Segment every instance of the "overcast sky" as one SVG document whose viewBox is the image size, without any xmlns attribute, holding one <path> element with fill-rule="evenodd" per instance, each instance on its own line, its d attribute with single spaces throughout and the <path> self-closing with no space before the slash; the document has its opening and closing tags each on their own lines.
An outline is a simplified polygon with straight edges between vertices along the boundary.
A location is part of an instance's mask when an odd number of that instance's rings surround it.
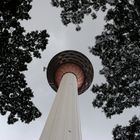
<svg viewBox="0 0 140 140">
<path fill-rule="evenodd" d="M 105 81 L 104 77 L 99 74 L 99 70 L 102 68 L 100 60 L 96 57 L 89 53 L 88 46 L 92 46 L 95 42 L 94 37 L 99 34 L 100 34 L 103 29 L 104 22 L 102 13 L 99 13 L 96 21 L 92 21 L 89 17 L 86 18 L 84 24 L 82 24 L 82 29 L 80 32 L 76 32 L 73 25 L 66 27 L 62 24 L 59 14 L 60 14 L 60 10 L 55 8 L 50 5 L 50 0 L 34 0 L 32 9 L 30 13 L 32 19 L 28 21 L 22 23 L 27 31 L 47 29 L 48 33 L 50 34 L 49 43 L 46 50 L 42 54 L 42 59 L 34 59 L 32 63 L 28 66 L 29 70 L 26 73 L 26 78 L 30 87 L 34 90 L 34 96 L 33 101 L 42 113 L 42 116 L 38 119 L 29 124 L 24 124 L 19 121 L 13 125 L 7 125 L 7 120 L 6 116 L 0 116 L 0 134 L 1 140 L 39 140 L 42 131 L 50 109 L 53 101 L 55 97 L 55 93 L 48 84 L 46 77 L 46 73 L 43 70 L 43 66 L 47 67 L 50 60 L 56 53 L 66 50 L 76 50 L 81 52 L 89 58 L 93 65 L 94 69 L 94 79 L 92 84 L 97 84 L 96 83 L 100 84 Z M 112 136 L 111 133 L 112 129 L 117 123 L 120 124 L 126 125 L 128 121 L 132 118 L 133 115 L 137 113 L 139 115 L 137 109 L 131 109 L 127 110 L 121 115 L 117 115 L 107 120 L 104 114 L 100 109 L 95 109 L 92 107 L 92 103 L 94 95 L 91 91 L 91 86 L 85 93 L 79 96 L 80 116 L 81 120 L 82 134 L 82 140 L 112 140 Z"/>
</svg>

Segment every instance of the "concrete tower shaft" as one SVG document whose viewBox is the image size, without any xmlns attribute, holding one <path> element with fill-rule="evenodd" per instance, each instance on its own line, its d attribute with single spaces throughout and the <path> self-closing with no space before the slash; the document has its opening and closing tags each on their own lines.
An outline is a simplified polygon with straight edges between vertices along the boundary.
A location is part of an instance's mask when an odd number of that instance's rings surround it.
<svg viewBox="0 0 140 140">
<path fill-rule="evenodd" d="M 80 123 L 79 111 L 78 102 L 78 94 L 82 94 L 83 92 L 87 90 L 91 83 L 93 78 L 93 70 L 91 62 L 89 61 L 87 57 L 80 53 L 76 51 L 65 51 L 60 53 L 53 57 L 48 66 L 47 73 L 47 77 L 49 84 L 57 93 L 53 104 L 50 112 L 48 116 L 47 121 L 43 130 L 40 140 L 80 140 L 82 139 Z"/>
<path fill-rule="evenodd" d="M 61 82 L 59 87 L 54 101 L 46 123 L 41 136 L 40 139 L 41 140 L 81 140 L 81 131 L 79 115 L 78 99 L 77 80 L 75 75 L 71 73 L 66 73 L 62 78 Z"/>
</svg>

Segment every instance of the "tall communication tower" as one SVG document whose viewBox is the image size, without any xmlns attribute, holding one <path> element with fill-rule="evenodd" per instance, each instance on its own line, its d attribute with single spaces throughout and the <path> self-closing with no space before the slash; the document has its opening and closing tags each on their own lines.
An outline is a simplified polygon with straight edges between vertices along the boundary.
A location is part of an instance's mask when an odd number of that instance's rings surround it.
<svg viewBox="0 0 140 140">
<path fill-rule="evenodd" d="M 47 77 L 49 84 L 57 93 L 53 104 L 46 123 L 40 138 L 40 140 L 81 140 L 82 138 L 81 131 L 79 114 L 78 101 L 78 95 L 79 95 L 86 91 L 90 85 L 93 79 L 93 68 L 91 63 L 86 56 L 79 52 L 71 50 L 67 50 L 69 51 L 64 51 L 54 56 L 50 62 L 47 69 Z"/>
</svg>

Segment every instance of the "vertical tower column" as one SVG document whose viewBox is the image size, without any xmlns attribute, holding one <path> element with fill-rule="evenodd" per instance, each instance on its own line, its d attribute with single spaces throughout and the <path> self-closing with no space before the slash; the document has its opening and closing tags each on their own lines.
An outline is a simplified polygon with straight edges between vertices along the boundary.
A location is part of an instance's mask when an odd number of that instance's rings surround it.
<svg viewBox="0 0 140 140">
<path fill-rule="evenodd" d="M 78 100 L 78 93 L 77 80 L 75 75 L 71 73 L 67 73 L 65 74 L 64 74 L 61 80 L 56 96 L 50 112 L 46 123 L 41 136 L 40 139 L 41 140 L 81 140 L 81 131 L 79 115 Z"/>
</svg>

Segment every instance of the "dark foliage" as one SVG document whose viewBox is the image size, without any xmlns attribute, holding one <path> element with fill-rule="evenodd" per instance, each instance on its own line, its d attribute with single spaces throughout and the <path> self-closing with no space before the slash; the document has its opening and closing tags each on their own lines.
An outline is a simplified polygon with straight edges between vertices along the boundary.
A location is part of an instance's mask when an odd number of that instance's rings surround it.
<svg viewBox="0 0 140 140">
<path fill-rule="evenodd" d="M 40 31 L 33 31 L 29 33 L 26 33 L 24 29 L 21 25 L 19 21 L 19 20 L 30 19 L 30 17 L 28 13 L 32 6 L 31 5 L 31 0 L 0 0 L 0 111 L 1 115 L 5 115 L 8 111 L 9 114 L 8 121 L 9 124 L 13 124 L 15 122 L 20 118 L 22 122 L 28 123 L 35 119 L 36 118 L 40 117 L 41 115 L 40 111 L 35 107 L 31 100 L 33 96 L 33 91 L 28 87 L 23 72 L 27 70 L 27 64 L 31 62 L 33 57 L 41 58 L 40 49 L 41 51 L 45 50 L 47 42 L 49 41 L 47 39 L 49 36 L 45 30 L 38 32 Z"/>
<path fill-rule="evenodd" d="M 116 140 L 140 140 L 140 122 L 139 117 L 138 119 L 135 115 L 130 122 L 129 120 L 129 125 L 124 127 L 120 126 L 121 125 L 116 126 L 116 127 L 113 131 L 113 139 Z"/>
<path fill-rule="evenodd" d="M 64 25 L 68 25 L 70 23 L 76 24 L 77 25 L 76 30 L 79 31 L 81 29 L 79 25 L 80 24 L 82 23 L 85 16 L 85 15 L 89 15 L 93 18 L 91 19 L 96 19 L 97 16 L 96 15 L 97 11 L 102 10 L 104 12 L 107 8 L 106 9 L 106 4 L 113 5 L 118 1 L 116 0 L 52 0 L 52 5 L 56 7 L 60 7 L 62 9 L 61 14 L 62 21 Z"/>
<path fill-rule="evenodd" d="M 107 117 L 110 117 L 115 114 L 119 114 L 123 112 L 127 108 L 135 107 L 140 106 L 140 9 L 139 11 L 140 6 L 139 1 L 135 1 L 131 4 L 129 0 L 123 0 L 118 3 L 111 9 L 108 12 L 105 19 L 106 19 L 107 23 L 104 30 L 101 35 L 96 37 L 96 42 L 95 46 L 91 48 L 91 52 L 95 55 L 99 56 L 102 59 L 103 69 L 99 72 L 105 76 L 107 83 L 103 83 L 102 85 L 93 85 L 92 91 L 96 94 L 96 98 L 93 102 L 93 106 L 103 109 Z M 113 130 L 114 140 L 140 140 L 140 122 L 138 118 L 134 117 L 130 123 L 130 125 L 126 127 L 118 126 Z"/>
<path fill-rule="evenodd" d="M 108 118 L 113 115 L 122 113 L 125 108 L 129 108 L 133 106 L 140 106 L 140 22 L 139 13 L 135 5 L 131 4 L 126 0 L 116 4 L 116 6 L 108 11 L 106 18 L 107 22 L 112 20 L 112 23 L 108 23 L 105 25 L 105 29 L 102 35 L 96 37 L 96 45 L 90 50 L 93 54 L 98 56 L 102 59 L 103 69 L 99 72 L 106 77 L 107 83 L 102 84 L 101 86 L 95 85 L 93 87 L 93 92 L 97 94 L 96 98 L 93 102 L 94 107 L 102 107 Z"/>
</svg>

